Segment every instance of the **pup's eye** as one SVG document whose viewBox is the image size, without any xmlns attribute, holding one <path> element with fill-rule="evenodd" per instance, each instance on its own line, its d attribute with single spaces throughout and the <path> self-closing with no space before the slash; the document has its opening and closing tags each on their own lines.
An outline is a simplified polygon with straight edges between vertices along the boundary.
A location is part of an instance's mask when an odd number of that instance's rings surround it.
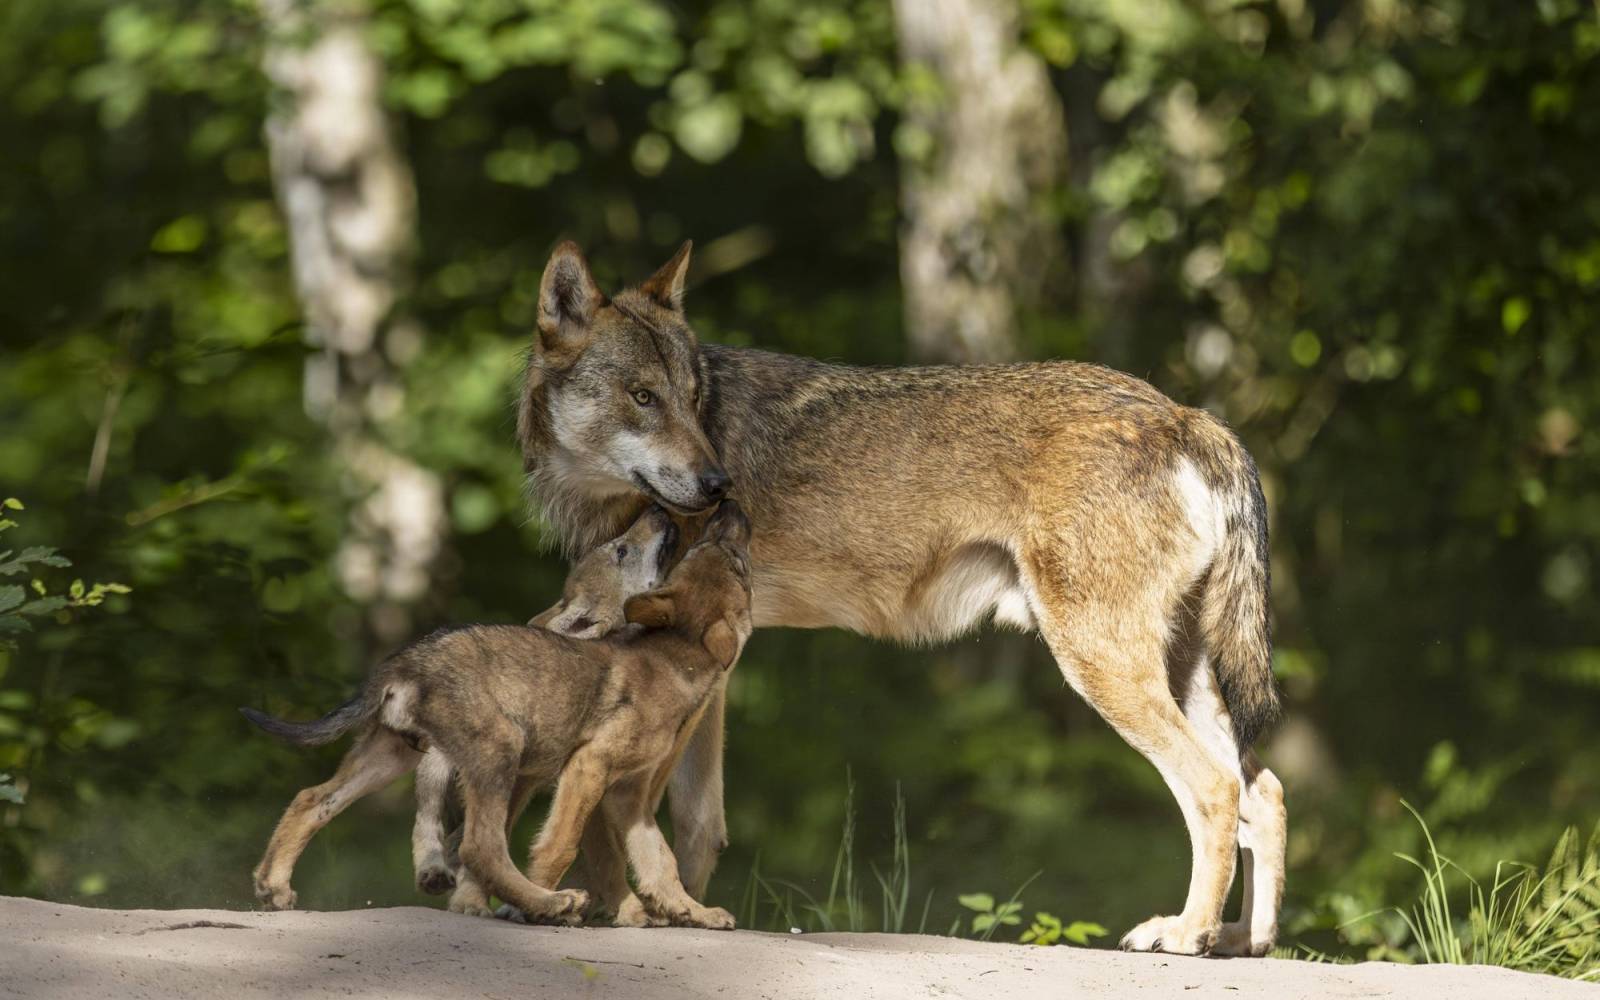
<svg viewBox="0 0 1600 1000">
<path fill-rule="evenodd" d="M 628 546 L 624 544 L 620 544 L 617 546 L 615 556 L 618 563 L 624 562 L 629 552 Z"/>
<path fill-rule="evenodd" d="M 631 395 L 637 404 L 641 406 L 648 406 L 652 404 L 655 398 L 653 393 L 647 389 L 640 388 L 632 391 Z"/>
</svg>

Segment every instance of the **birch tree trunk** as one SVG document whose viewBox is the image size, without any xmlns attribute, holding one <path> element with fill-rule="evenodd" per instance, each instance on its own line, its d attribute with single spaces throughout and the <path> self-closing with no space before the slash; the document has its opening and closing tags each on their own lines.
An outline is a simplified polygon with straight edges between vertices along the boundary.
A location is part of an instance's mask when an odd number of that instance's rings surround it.
<svg viewBox="0 0 1600 1000">
<path fill-rule="evenodd" d="M 414 355 L 421 342 L 417 326 L 396 321 L 392 312 L 407 283 L 415 223 L 415 191 L 410 170 L 394 141 L 382 102 L 383 66 L 366 42 L 366 10 L 362 4 L 343 0 L 257 0 L 268 34 L 263 68 L 278 94 L 265 126 L 276 195 L 288 226 L 294 277 L 312 348 L 303 373 L 307 413 L 327 426 L 352 506 L 336 562 L 341 586 L 367 608 L 368 634 L 381 645 L 395 642 L 410 632 L 409 606 L 426 594 L 444 530 L 442 486 L 436 476 L 384 445 L 383 429 L 405 404 L 396 361 Z"/>
<path fill-rule="evenodd" d="M 908 332 L 913 355 L 928 361 L 995 362 L 1017 356 L 1016 309 L 1038 293 L 1051 261 L 1060 255 L 1060 239 L 1051 220 L 1039 210 L 1039 195 L 1061 181 L 1066 151 L 1064 117 L 1042 60 L 1020 46 L 1016 0 L 893 0 L 901 60 L 912 70 L 926 70 L 939 82 L 939 95 L 915 100 L 906 108 L 906 125 L 931 141 L 930 152 L 922 160 L 903 156 L 901 262 Z"/>
</svg>

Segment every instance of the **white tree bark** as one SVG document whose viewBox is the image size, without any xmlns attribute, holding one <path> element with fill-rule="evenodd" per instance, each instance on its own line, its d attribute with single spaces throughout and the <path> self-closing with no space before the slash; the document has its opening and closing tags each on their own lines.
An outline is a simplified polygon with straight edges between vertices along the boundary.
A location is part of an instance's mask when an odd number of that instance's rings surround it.
<svg viewBox="0 0 1600 1000">
<path fill-rule="evenodd" d="M 277 197 L 288 225 L 295 283 L 307 324 L 307 339 L 316 350 L 306 362 L 304 398 L 308 413 L 328 426 L 353 505 L 336 563 L 343 589 L 369 609 L 368 626 L 377 642 L 394 642 L 411 630 L 407 608 L 429 591 L 431 567 L 441 548 L 445 523 L 442 487 L 437 477 L 383 444 L 383 426 L 405 403 L 395 359 L 416 353 L 419 335 L 413 326 L 395 323 L 392 312 L 406 284 L 415 224 L 415 192 L 410 170 L 394 141 L 382 102 L 383 66 L 367 44 L 365 6 L 346 0 L 258 0 L 268 39 L 263 59 L 265 72 L 278 92 L 265 129 Z"/>
<path fill-rule="evenodd" d="M 1039 211 L 1038 195 L 1061 180 L 1066 148 L 1063 114 L 1042 61 L 1020 45 L 1015 0 L 893 0 L 902 61 L 910 68 L 924 67 L 940 82 L 941 96 L 917 101 L 906 108 L 906 124 L 932 139 L 931 153 L 923 160 L 906 159 L 902 171 L 901 268 L 908 332 L 914 355 L 932 361 L 988 362 L 1008 360 L 1017 354 L 1016 307 L 1035 295 L 1061 245 L 1053 224 Z"/>
</svg>

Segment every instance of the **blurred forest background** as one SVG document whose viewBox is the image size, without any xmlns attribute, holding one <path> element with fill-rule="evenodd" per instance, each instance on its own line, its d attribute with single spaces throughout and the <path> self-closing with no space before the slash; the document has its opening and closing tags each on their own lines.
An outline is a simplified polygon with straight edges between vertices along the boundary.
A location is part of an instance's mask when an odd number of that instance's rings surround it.
<svg viewBox="0 0 1600 1000">
<path fill-rule="evenodd" d="M 298 755 L 247 729 L 239 704 L 304 715 L 331 706 L 395 641 L 442 622 L 519 621 L 554 601 L 564 570 L 523 498 L 511 410 L 543 262 L 559 237 L 585 245 L 605 288 L 642 278 L 688 236 L 697 240 L 688 311 L 702 338 L 855 362 L 1066 357 L 1116 365 L 1233 422 L 1261 464 L 1271 504 L 1277 660 L 1288 716 L 1262 748 L 1289 788 L 1291 841 L 1285 937 L 1361 951 L 1405 942 L 1398 919 L 1339 924 L 1415 892 L 1416 874 L 1391 856 L 1421 842 L 1401 799 L 1417 805 L 1451 855 L 1477 873 L 1504 857 L 1540 862 L 1563 825 L 1600 818 L 1600 7 L 1591 0 L 896 0 L 5 0 L 0 18 L 0 494 L 24 502 L 0 549 L 55 545 L 73 568 L 35 552 L 0 581 L 12 646 L 0 659 L 0 891 L 113 906 L 251 906 L 249 870 L 292 792 L 324 776 L 337 750 Z M 963 892 L 1025 890 L 1027 906 L 1122 928 L 1181 901 L 1189 852 L 1177 811 L 1156 774 L 1071 695 L 1036 639 L 987 633 L 947 648 L 909 651 L 834 632 L 767 631 L 750 643 L 730 693 L 728 795 L 731 841 L 710 896 L 736 908 L 753 868 L 825 897 L 854 779 L 856 862 L 891 867 L 896 788 L 904 795 L 913 909 L 944 931 Z M 399 785 L 331 825 L 296 879 L 303 906 L 409 904 L 409 788 Z M 75 577 L 132 588 L 72 600 Z M 34 577 L 61 600 L 17 612 Z"/>
</svg>

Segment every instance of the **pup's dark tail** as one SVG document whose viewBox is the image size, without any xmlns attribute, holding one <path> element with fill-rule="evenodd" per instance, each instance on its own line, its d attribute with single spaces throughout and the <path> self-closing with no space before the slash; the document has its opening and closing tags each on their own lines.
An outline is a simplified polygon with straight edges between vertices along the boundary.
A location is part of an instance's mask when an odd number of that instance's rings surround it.
<svg viewBox="0 0 1600 1000">
<path fill-rule="evenodd" d="M 298 723 L 277 719 L 255 709 L 244 707 L 239 710 L 249 721 L 269 734 L 293 745 L 304 747 L 320 746 L 333 741 L 375 714 L 376 706 L 369 704 L 364 694 L 357 695 L 321 718 L 310 722 Z"/>
</svg>

